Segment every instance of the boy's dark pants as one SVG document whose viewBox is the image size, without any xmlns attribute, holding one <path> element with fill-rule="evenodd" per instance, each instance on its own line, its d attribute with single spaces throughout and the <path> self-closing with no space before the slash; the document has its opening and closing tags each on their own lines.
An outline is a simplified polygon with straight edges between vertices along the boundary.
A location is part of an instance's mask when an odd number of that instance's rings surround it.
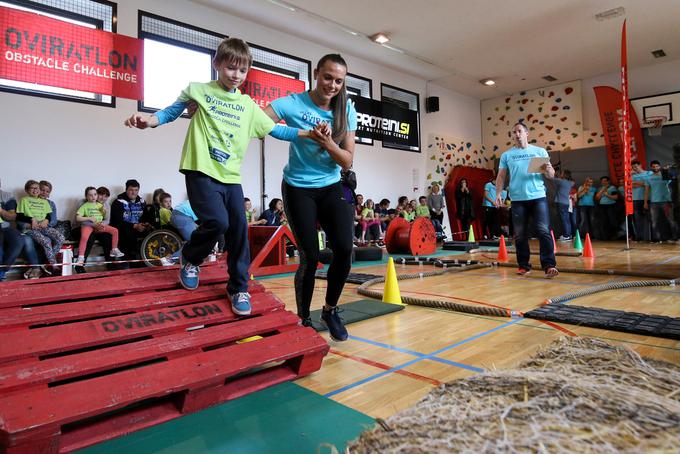
<svg viewBox="0 0 680 454">
<path fill-rule="evenodd" d="M 248 270 L 250 263 L 250 255 L 247 234 L 247 224 L 245 216 L 243 189 L 240 184 L 230 184 L 222 183 L 202 173 L 193 171 L 185 171 L 185 178 L 188 197 L 193 210 L 201 222 L 198 228 L 194 230 L 189 241 L 185 245 L 182 251 L 183 258 L 194 265 L 200 265 L 203 261 L 212 251 L 218 240 L 226 234 L 227 263 L 229 276 L 227 290 L 230 295 L 240 292 L 247 292 Z"/>
</svg>

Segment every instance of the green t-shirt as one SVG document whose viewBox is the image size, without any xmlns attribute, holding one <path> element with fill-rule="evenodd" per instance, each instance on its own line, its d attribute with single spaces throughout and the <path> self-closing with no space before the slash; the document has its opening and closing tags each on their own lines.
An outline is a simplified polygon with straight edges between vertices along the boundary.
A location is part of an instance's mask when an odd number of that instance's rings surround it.
<svg viewBox="0 0 680 454">
<path fill-rule="evenodd" d="M 429 208 L 427 205 L 418 205 L 415 211 L 416 217 L 430 217 Z"/>
<path fill-rule="evenodd" d="M 410 213 L 406 211 L 402 211 L 401 214 L 403 218 L 410 222 L 415 220 L 416 214 L 414 211 L 411 211 Z"/>
<path fill-rule="evenodd" d="M 172 212 L 172 210 L 165 208 L 161 207 L 159 210 L 159 215 L 161 227 L 165 226 L 169 224 L 170 224 L 170 219 Z"/>
<path fill-rule="evenodd" d="M 364 218 L 365 218 L 370 215 L 370 219 L 374 217 L 374 209 L 364 208 L 361 213 L 361 217 Z"/>
<path fill-rule="evenodd" d="M 52 210 L 48 201 L 40 198 L 27 196 L 22 198 L 16 211 L 23 214 L 28 217 L 30 217 L 39 222 L 44 220 Z"/>
<path fill-rule="evenodd" d="M 246 219 L 246 220 L 248 224 L 252 222 L 253 218 L 253 212 L 251 211 L 245 211 Z"/>
<path fill-rule="evenodd" d="M 208 83 L 191 83 L 179 96 L 178 101 L 185 102 L 192 100 L 198 104 L 198 108 L 189 125 L 184 144 L 180 166 L 180 170 L 198 171 L 224 183 L 241 183 L 241 164 L 251 138 L 263 138 L 274 128 L 275 124 L 250 97 L 237 91 L 233 93 L 227 92 L 215 80 Z"/>
<path fill-rule="evenodd" d="M 98 202 L 87 202 L 81 205 L 77 211 L 77 215 L 84 217 L 94 218 L 98 224 L 103 220 L 105 216 L 105 212 L 102 204 Z"/>
</svg>

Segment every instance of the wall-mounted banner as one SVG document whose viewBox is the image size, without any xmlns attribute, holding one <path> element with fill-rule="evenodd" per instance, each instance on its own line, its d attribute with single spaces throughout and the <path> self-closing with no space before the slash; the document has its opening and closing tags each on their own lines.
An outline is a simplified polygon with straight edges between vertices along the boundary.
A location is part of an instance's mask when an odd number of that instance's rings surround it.
<svg viewBox="0 0 680 454">
<path fill-rule="evenodd" d="M 607 86 L 596 86 L 594 90 L 599 110 L 601 123 L 605 139 L 610 171 L 610 178 L 613 184 L 617 186 L 624 183 L 625 173 L 623 133 L 622 93 L 617 89 Z M 630 161 L 638 160 L 642 163 L 646 162 L 646 151 L 638 119 L 634 110 L 628 104 L 628 109 L 630 113 Z"/>
<path fill-rule="evenodd" d="M 0 28 L 2 35 L 0 46 L 0 78 L 77 90 L 139 100 L 143 99 L 143 40 L 94 29 L 7 7 L 0 7 Z"/>
<path fill-rule="evenodd" d="M 246 80 L 239 88 L 242 93 L 248 95 L 262 108 L 266 107 L 275 99 L 295 93 L 302 93 L 305 89 L 305 85 L 304 81 L 283 76 L 252 68 L 248 73 Z"/>
<path fill-rule="evenodd" d="M 400 107 L 388 102 L 383 102 L 364 97 L 349 94 L 349 98 L 353 100 L 357 114 L 357 137 L 374 139 L 396 144 L 407 146 L 419 147 L 418 124 L 418 112 Z"/>
</svg>

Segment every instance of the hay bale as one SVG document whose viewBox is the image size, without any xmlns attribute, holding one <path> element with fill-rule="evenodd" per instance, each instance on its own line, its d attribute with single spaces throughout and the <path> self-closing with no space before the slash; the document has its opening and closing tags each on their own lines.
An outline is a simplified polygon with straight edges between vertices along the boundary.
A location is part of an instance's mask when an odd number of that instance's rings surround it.
<svg viewBox="0 0 680 454">
<path fill-rule="evenodd" d="M 596 339 L 564 337 L 559 339 L 514 370 L 496 370 L 452 382 L 435 389 L 414 406 L 389 418 L 373 429 L 365 432 L 347 448 L 351 453 L 548 452 L 677 452 L 680 448 L 680 367 L 663 362 L 643 359 L 632 350 L 613 346 Z"/>
</svg>

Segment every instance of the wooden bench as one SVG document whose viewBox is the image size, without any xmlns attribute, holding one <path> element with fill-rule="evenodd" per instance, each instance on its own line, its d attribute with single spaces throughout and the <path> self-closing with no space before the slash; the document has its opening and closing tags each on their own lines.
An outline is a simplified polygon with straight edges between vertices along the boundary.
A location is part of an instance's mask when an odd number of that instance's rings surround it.
<svg viewBox="0 0 680 454">
<path fill-rule="evenodd" d="M 278 383 L 307 375 L 319 369 L 329 346 L 313 329 L 299 326 L 297 316 L 284 310 L 284 304 L 255 281 L 250 281 L 253 312 L 248 318 L 234 316 L 226 299 L 226 271 L 221 264 L 202 267 L 200 288 L 190 292 L 178 287 L 176 268 L 153 268 L 100 273 L 8 283 L 0 288 L 0 448 L 7 453 L 47 453 L 68 452 L 170 420 Z M 238 342 L 249 338 L 257 339 L 249 342 Z"/>
</svg>

